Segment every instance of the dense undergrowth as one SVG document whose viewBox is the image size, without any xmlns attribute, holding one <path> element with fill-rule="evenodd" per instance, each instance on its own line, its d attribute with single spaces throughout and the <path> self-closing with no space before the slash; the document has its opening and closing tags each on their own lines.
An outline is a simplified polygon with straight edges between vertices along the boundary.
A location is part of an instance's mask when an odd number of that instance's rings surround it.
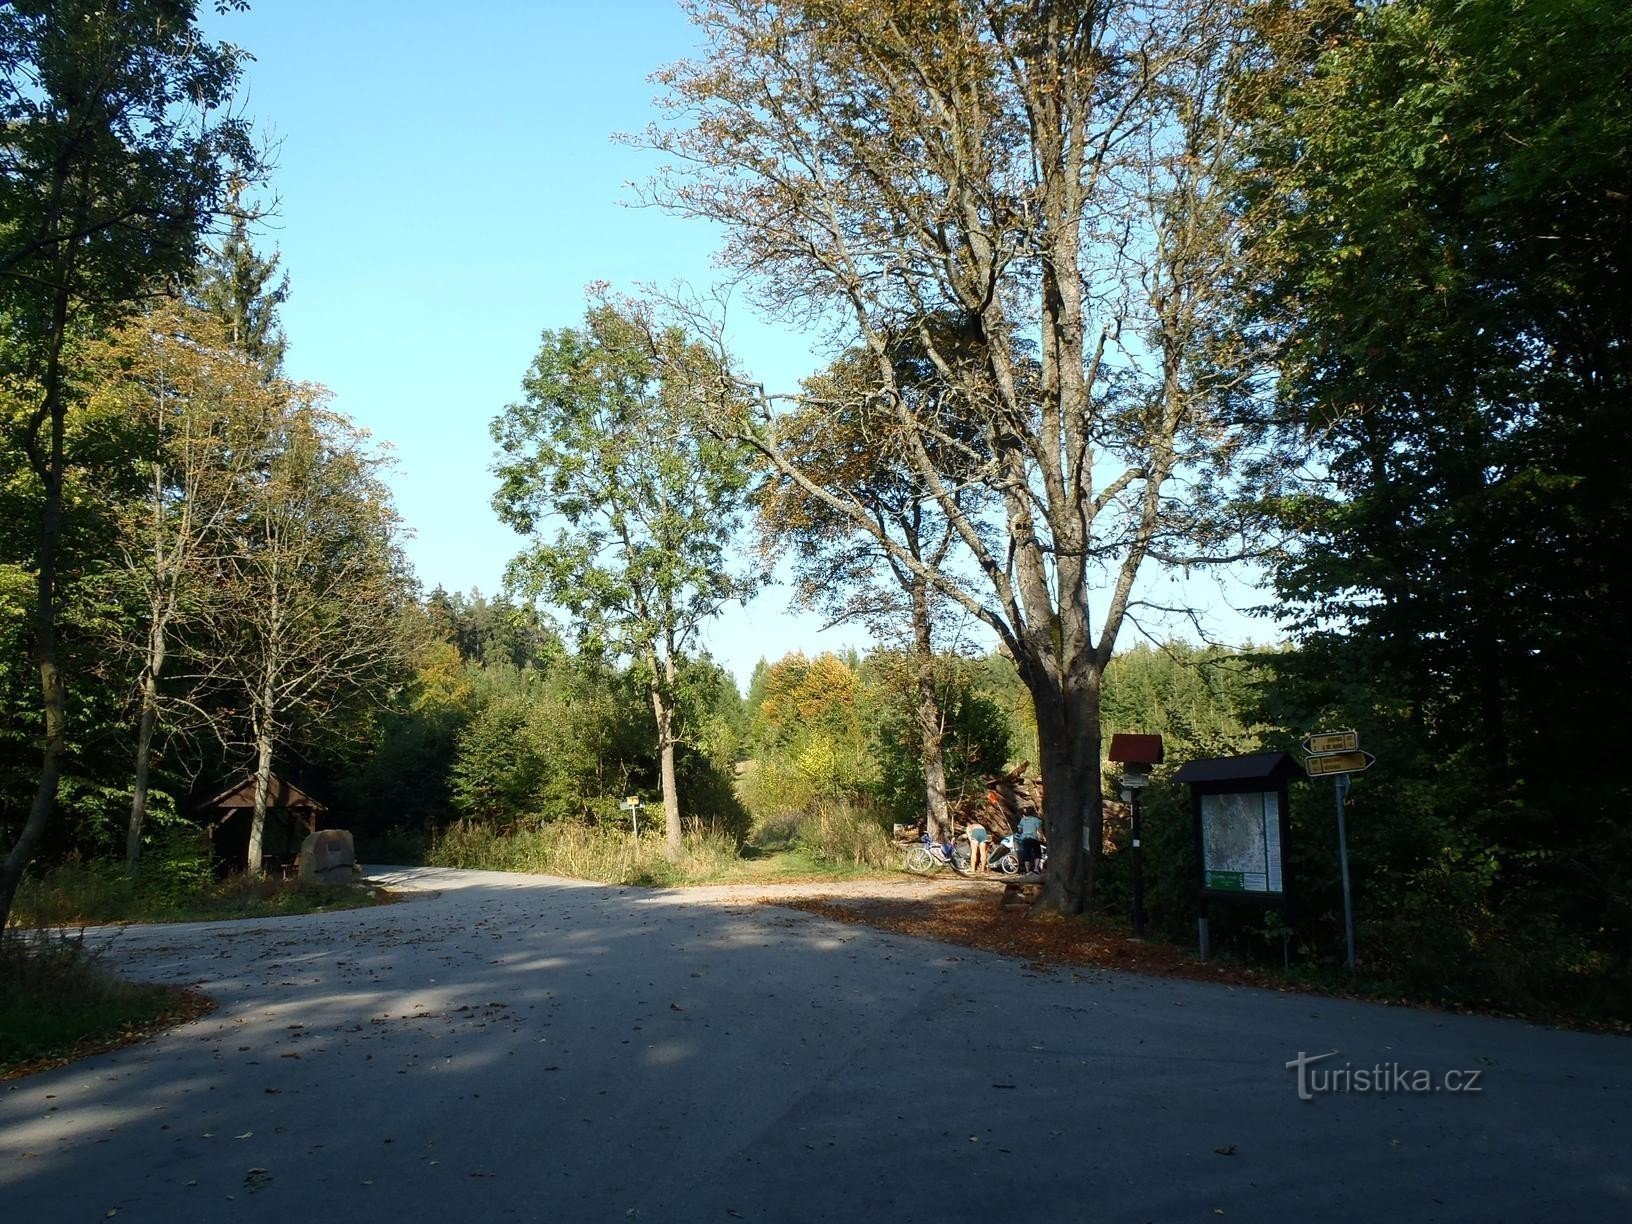
<svg viewBox="0 0 1632 1224">
<path fill-rule="evenodd" d="M 381 890 L 359 883 L 347 885 L 313 884 L 275 878 L 235 875 L 218 881 L 209 873 L 185 882 L 150 874 L 131 881 L 120 864 L 112 861 L 69 859 L 41 874 L 24 879 L 12 915 L 15 926 L 56 928 L 106 924 L 203 921 L 279 916 L 353 908 L 389 899 Z"/>
<path fill-rule="evenodd" d="M 200 997 L 165 986 L 128 982 L 109 971 L 79 937 L 15 932 L 0 939 L 0 1079 L 142 1037 L 155 1030 L 205 1012 L 211 1006 Z"/>
<path fill-rule="evenodd" d="M 744 844 L 722 830 L 692 829 L 685 834 L 680 858 L 670 862 L 661 829 L 648 827 L 637 838 L 632 832 L 607 826 L 547 824 L 500 829 L 470 821 L 455 822 L 439 832 L 425 856 L 427 865 L 556 875 L 621 885 L 664 885 L 718 883 L 762 879 L 863 874 L 895 865 L 896 853 L 877 819 L 845 805 L 823 805 L 810 812 L 755 825 Z"/>
</svg>

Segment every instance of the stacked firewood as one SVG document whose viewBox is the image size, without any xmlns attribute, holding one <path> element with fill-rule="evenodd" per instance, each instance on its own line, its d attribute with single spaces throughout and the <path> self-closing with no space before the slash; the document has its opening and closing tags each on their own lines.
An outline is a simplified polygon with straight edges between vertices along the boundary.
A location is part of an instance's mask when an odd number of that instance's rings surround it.
<svg viewBox="0 0 1632 1224">
<path fill-rule="evenodd" d="M 1042 780 L 1026 777 L 1029 762 L 1024 762 L 1005 773 L 988 775 L 984 792 L 967 795 L 950 805 L 949 812 L 952 821 L 954 837 L 961 836 L 970 824 L 979 823 L 999 838 L 1013 834 L 1021 816 L 1030 813 L 1041 814 Z M 925 823 L 921 821 L 914 825 L 896 825 L 894 831 L 895 839 L 905 845 L 919 840 L 925 830 Z"/>
<path fill-rule="evenodd" d="M 979 823 L 999 838 L 1011 835 L 1017 828 L 1020 817 L 1027 814 L 1041 814 L 1043 795 L 1042 778 L 1026 776 L 1029 762 L 1023 762 L 1005 773 L 987 775 L 985 792 L 965 796 L 950 806 L 954 837 L 960 837 L 970 824 Z M 1104 825 L 1104 854 L 1114 854 L 1127 840 L 1131 812 L 1127 804 L 1107 798 L 1102 805 Z M 894 839 L 905 845 L 918 841 L 925 831 L 925 822 L 921 820 L 917 824 L 894 826 Z"/>
</svg>

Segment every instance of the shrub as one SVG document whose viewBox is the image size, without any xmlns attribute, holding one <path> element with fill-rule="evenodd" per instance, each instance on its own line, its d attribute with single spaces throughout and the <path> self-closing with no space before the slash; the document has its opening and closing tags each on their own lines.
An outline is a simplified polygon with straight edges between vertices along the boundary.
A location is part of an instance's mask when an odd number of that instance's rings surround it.
<svg viewBox="0 0 1632 1224">
<path fill-rule="evenodd" d="M 821 803 L 799 823 L 795 841 L 814 856 L 832 863 L 857 866 L 880 867 L 896 864 L 899 857 L 880 819 L 868 811 L 843 802 Z"/>
<path fill-rule="evenodd" d="M 157 1021 L 177 1009 L 177 995 L 166 987 L 127 982 L 105 969 L 78 937 L 63 937 L 41 931 L 27 937 L 13 933 L 0 938 L 0 1074 L 36 1061 L 64 1057 L 83 1043 L 117 1036 Z"/>
<path fill-rule="evenodd" d="M 639 837 L 615 829 L 567 824 L 536 825 L 503 831 L 470 821 L 460 821 L 439 832 L 426 857 L 428 865 L 472 869 L 555 875 L 614 884 L 662 884 L 706 881 L 723 875 L 738 859 L 737 841 L 729 835 L 703 830 L 687 831 L 679 863 L 669 863 L 661 829 L 644 830 Z"/>
</svg>

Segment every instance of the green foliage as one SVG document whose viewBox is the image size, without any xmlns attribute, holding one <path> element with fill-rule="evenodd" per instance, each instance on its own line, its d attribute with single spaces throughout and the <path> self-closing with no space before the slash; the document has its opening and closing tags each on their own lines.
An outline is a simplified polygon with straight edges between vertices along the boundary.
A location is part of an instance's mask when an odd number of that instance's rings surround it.
<svg viewBox="0 0 1632 1224">
<path fill-rule="evenodd" d="M 27 877 L 19 891 L 13 917 L 19 927 L 63 927 L 118 923 L 207 921 L 332 911 L 377 903 L 383 899 L 378 890 L 364 885 L 305 884 L 298 881 L 235 874 L 218 882 L 196 842 L 181 837 L 168 847 L 163 844 L 140 878 L 132 882 L 120 863 L 108 858 L 68 858 L 39 875 Z"/>
<path fill-rule="evenodd" d="M 160 826 L 151 835 L 152 844 L 144 856 L 140 892 L 143 897 L 164 905 L 183 906 L 192 899 L 209 893 L 216 883 L 211 844 L 206 833 L 196 825 L 174 822 Z"/>
<path fill-rule="evenodd" d="M 872 867 L 894 866 L 897 855 L 886 832 L 892 823 L 914 824 L 924 817 L 925 787 L 914 689 L 903 681 L 902 655 L 881 651 L 864 659 L 827 654 L 811 659 L 798 652 L 755 669 L 744 716 L 754 757 L 745 764 L 736 789 L 753 820 L 752 842 L 760 847 L 800 847 L 819 862 Z M 959 659 L 942 659 L 948 790 L 952 800 L 984 791 L 984 777 L 1005 767 L 1010 724 L 1002 705 L 975 687 L 978 673 Z"/>
<path fill-rule="evenodd" d="M 822 862 L 859 867 L 882 868 L 899 865 L 899 852 L 875 813 L 841 802 L 821 802 L 798 823 L 795 841 Z"/>
<path fill-rule="evenodd" d="M 481 823 L 512 825 L 535 807 L 549 764 L 530 719 L 532 706 L 520 697 L 499 697 L 489 701 L 461 734 L 451 780 L 452 800 L 457 809 Z"/>
<path fill-rule="evenodd" d="M 681 857 L 670 860 L 660 828 L 643 829 L 640 837 L 614 829 L 564 825 L 502 831 L 487 825 L 460 820 L 440 831 L 427 856 L 429 865 L 555 875 L 626 885 L 657 885 L 707 882 L 726 874 L 737 859 L 738 846 L 735 838 L 701 828 L 685 833 Z"/>
<path fill-rule="evenodd" d="M 467 596 L 447 592 L 438 585 L 425 600 L 425 613 L 434 635 L 454 646 L 462 659 L 489 666 L 505 664 L 515 668 L 545 667 L 562 656 L 565 650 L 559 638 L 534 607 L 516 604 L 502 596 L 488 601 L 478 590 Z"/>
<path fill-rule="evenodd" d="M 924 818 L 926 788 L 921 734 L 914 694 L 907 686 L 902 659 L 881 652 L 870 657 L 860 674 L 871 682 L 866 705 L 871 754 L 876 762 L 877 776 L 870 789 L 877 806 L 892 823 L 915 824 Z M 937 686 L 943 729 L 942 750 L 948 801 L 954 809 L 985 794 L 987 777 L 1002 772 L 1011 760 L 1011 716 L 998 699 L 976 688 L 980 677 L 957 658 L 938 659 L 939 680 Z"/>
<path fill-rule="evenodd" d="M 683 816 L 699 817 L 692 796 L 677 795 L 680 768 L 675 754 L 687 723 L 700 730 L 701 712 L 684 713 L 679 676 L 701 626 L 731 600 L 746 597 L 752 583 L 733 569 L 733 543 L 751 463 L 745 447 L 717 437 L 705 427 L 705 410 L 729 395 L 730 375 L 716 355 L 675 328 L 658 328 L 638 305 L 615 306 L 603 298 L 588 309 L 583 328 L 545 331 L 538 356 L 524 382 L 525 400 L 509 406 L 491 428 L 503 456 L 496 469 L 502 483 L 493 503 L 503 521 L 532 538 L 526 551 L 511 563 L 507 581 L 515 588 L 567 610 L 576 624 L 584 653 L 626 659 L 640 672 L 651 705 L 670 853 L 679 854 Z"/>
<path fill-rule="evenodd" d="M 1468 998 L 1605 1000 L 1632 965 L 1632 848 L 1623 829 L 1632 786 L 1613 755 L 1581 750 L 1632 736 L 1624 678 L 1632 673 L 1632 595 L 1622 541 L 1632 534 L 1632 434 L 1625 428 L 1632 387 L 1632 233 L 1626 151 L 1632 144 L 1632 9 L 1609 0 L 1513 5 L 1487 0 L 1407 0 L 1379 6 L 1318 5 L 1269 10 L 1249 160 L 1239 194 L 1259 272 L 1249 323 L 1282 348 L 1281 401 L 1321 441 L 1322 480 L 1274 499 L 1263 509 L 1294 541 L 1273 582 L 1301 649 L 1278 658 L 1260 719 L 1290 731 L 1354 725 L 1382 763 L 1355 788 L 1350 819 L 1362 959 L 1410 988 Z M 1327 853 L 1315 869 L 1299 937 L 1330 955 L 1334 868 Z M 1316 803 L 1307 830 L 1324 849 L 1335 836 Z"/>
<path fill-rule="evenodd" d="M 1141 644 L 1112 658 L 1103 680 L 1102 713 L 1105 736 L 1120 732 L 1162 734 L 1168 756 L 1176 760 L 1229 755 L 1257 750 L 1260 731 L 1249 724 L 1249 707 L 1267 675 L 1248 652 L 1226 647 L 1197 647 L 1177 640 L 1157 646 Z"/>
<path fill-rule="evenodd" d="M 521 589 L 570 611 L 586 642 L 647 666 L 649 656 L 683 654 L 697 627 L 747 588 L 731 569 L 731 547 L 750 466 L 745 450 L 710 436 L 698 416 L 699 404 L 716 395 L 726 375 L 707 351 L 672 329 L 654 333 L 637 313 L 602 302 L 588 310 L 582 329 L 547 331 L 524 385 L 525 400 L 509 406 L 491 429 L 504 457 L 497 468 L 502 484 L 493 502 L 503 521 L 535 539 L 511 567 L 511 580 Z M 549 524 L 558 526 L 553 539 L 538 534 Z"/>
<path fill-rule="evenodd" d="M 0 10 L 0 125 L 6 152 L 0 173 L 0 300 L 14 354 L 40 365 L 65 320 L 50 308 L 53 294 L 67 292 L 79 321 L 113 322 L 166 278 L 183 274 L 193 265 L 201 230 L 222 203 L 228 162 L 246 177 L 259 172 L 259 160 L 245 121 L 231 104 L 246 53 L 200 36 L 194 0 L 15 0 Z"/>
<path fill-rule="evenodd" d="M 96 954 L 85 948 L 82 938 L 58 937 L 42 931 L 28 940 L 15 933 L 0 937 L 0 1078 L 36 1062 L 66 1057 L 82 1046 L 113 1039 L 157 1021 L 176 1010 L 176 996 L 170 988 L 129 982 L 103 966 Z"/>
<path fill-rule="evenodd" d="M 279 274 L 280 256 L 275 252 L 269 258 L 257 254 L 249 234 L 248 216 L 242 202 L 244 184 L 238 180 L 231 189 L 229 203 L 232 218 L 229 232 L 218 246 L 208 247 L 189 295 L 199 308 L 217 318 L 225 327 L 233 347 L 254 362 L 268 382 L 280 375 L 287 341 L 278 313 L 290 294 L 288 273 Z"/>
</svg>

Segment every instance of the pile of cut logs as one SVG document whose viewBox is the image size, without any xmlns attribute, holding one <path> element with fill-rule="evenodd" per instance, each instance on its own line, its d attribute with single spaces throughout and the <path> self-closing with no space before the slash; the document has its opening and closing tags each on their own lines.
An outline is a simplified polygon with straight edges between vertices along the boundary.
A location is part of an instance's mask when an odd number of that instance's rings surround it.
<svg viewBox="0 0 1632 1224">
<path fill-rule="evenodd" d="M 971 823 L 980 823 L 1000 839 L 1014 833 L 1021 815 L 1041 814 L 1044 786 L 1040 777 L 1027 777 L 1028 761 L 1006 772 L 987 776 L 985 793 L 966 796 L 951 806 L 953 838 L 960 837 Z M 1114 854 L 1126 838 L 1130 815 L 1128 804 L 1106 798 L 1102 804 L 1104 827 L 1104 854 Z M 921 819 L 916 825 L 895 825 L 893 837 L 904 845 L 919 841 L 925 831 L 925 823 Z"/>
</svg>

